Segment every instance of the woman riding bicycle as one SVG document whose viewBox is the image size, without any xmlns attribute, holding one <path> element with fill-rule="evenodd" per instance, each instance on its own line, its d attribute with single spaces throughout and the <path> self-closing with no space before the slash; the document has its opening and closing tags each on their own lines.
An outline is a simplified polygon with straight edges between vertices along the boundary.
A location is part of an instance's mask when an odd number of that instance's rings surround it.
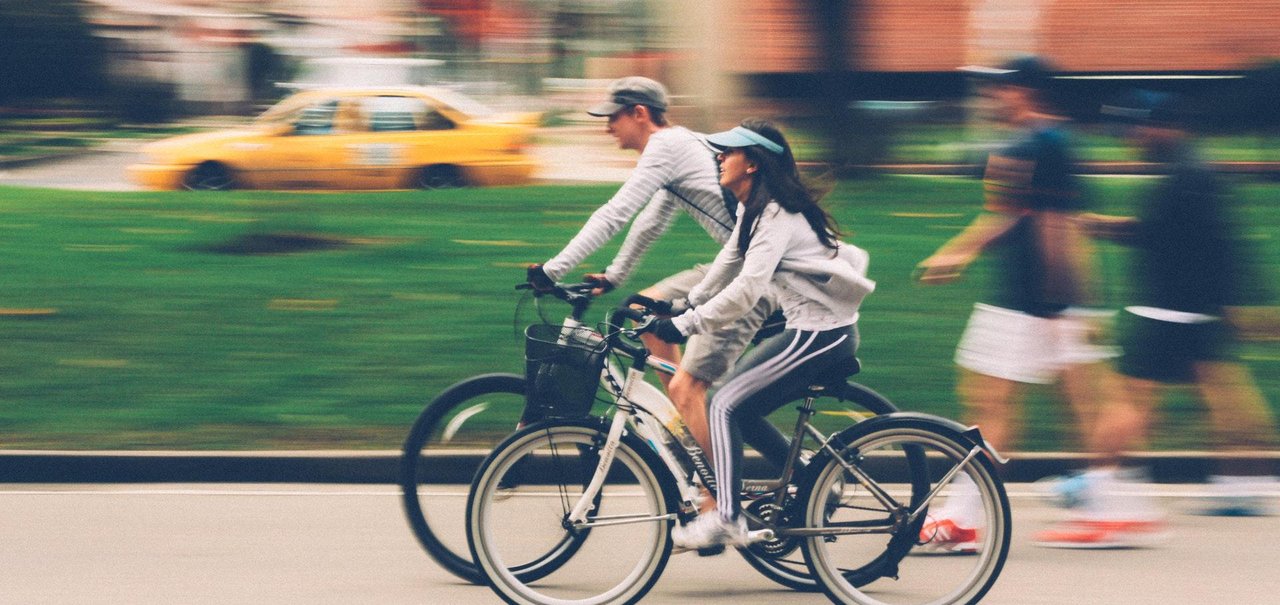
<svg viewBox="0 0 1280 605">
<path fill-rule="evenodd" d="M 653 332 L 667 342 L 679 343 L 690 335 L 707 333 L 744 317 L 772 287 L 786 318 L 786 331 L 767 340 L 742 359 L 711 399 L 709 416 L 716 481 L 716 508 L 671 531 L 674 544 L 686 548 L 704 548 L 718 544 L 746 545 L 747 529 L 738 500 L 742 451 L 741 428 L 749 423 L 753 433 L 772 437 L 754 445 L 769 460 L 785 460 L 788 453 L 787 439 L 767 422 L 766 416 L 813 384 L 844 377 L 853 366 L 858 343 L 856 324 L 861 301 L 875 286 L 865 275 L 869 257 L 865 251 L 840 241 L 836 224 L 802 183 L 790 146 L 779 130 L 767 121 L 746 120 L 738 127 L 706 137 L 719 151 L 720 183 L 741 200 L 736 227 L 704 279 L 684 301 L 671 301 L 675 317 L 658 321 Z"/>
</svg>

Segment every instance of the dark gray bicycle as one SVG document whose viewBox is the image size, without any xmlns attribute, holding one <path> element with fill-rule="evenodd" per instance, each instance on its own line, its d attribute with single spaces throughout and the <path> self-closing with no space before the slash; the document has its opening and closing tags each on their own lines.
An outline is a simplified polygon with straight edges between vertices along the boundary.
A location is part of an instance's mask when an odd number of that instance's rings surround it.
<svg viewBox="0 0 1280 605">
<path fill-rule="evenodd" d="M 582 322 L 592 302 L 593 283 L 559 284 L 547 295 L 569 304 L 570 312 L 560 324 L 535 324 L 527 329 L 526 376 L 515 374 L 485 374 L 469 378 L 446 389 L 422 410 L 403 445 L 400 473 L 403 509 L 417 539 L 430 557 L 453 574 L 469 582 L 482 583 L 485 579 L 468 550 L 465 521 L 465 493 L 449 486 L 470 483 L 476 469 L 471 461 L 483 458 L 513 431 L 548 417 L 585 419 L 594 405 L 615 404 L 617 395 L 610 386 L 624 381 L 626 369 L 607 355 L 590 356 L 604 342 L 593 337 L 561 347 L 561 331 L 590 334 Z M 896 407 L 876 391 L 838 375 L 812 395 L 809 405 L 830 425 L 843 427 L 854 420 L 898 411 Z M 794 540 L 760 542 L 739 551 L 754 568 L 778 583 L 797 590 L 815 591 L 821 588 L 806 565 Z M 515 572 L 527 580 L 548 572 L 574 552 L 575 540 L 569 539 L 550 547 L 539 557 L 531 557 Z M 784 514 L 781 505 L 759 498 L 751 510 L 765 519 Z M 671 375 L 675 370 L 675 364 L 649 357 L 647 368 Z M 577 380 L 555 380 L 557 371 L 573 375 Z M 899 545 L 885 556 L 901 559 Z M 661 392 L 645 384 L 655 395 L 665 401 Z M 556 363 L 557 355 L 566 354 L 565 363 Z M 808 397 L 796 401 L 800 406 Z"/>
</svg>

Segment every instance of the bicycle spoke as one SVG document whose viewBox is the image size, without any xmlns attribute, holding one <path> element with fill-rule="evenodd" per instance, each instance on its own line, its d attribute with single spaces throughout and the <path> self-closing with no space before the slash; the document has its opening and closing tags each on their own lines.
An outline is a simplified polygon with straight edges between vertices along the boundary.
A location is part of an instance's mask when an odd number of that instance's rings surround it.
<svg viewBox="0 0 1280 605">
<path fill-rule="evenodd" d="M 839 602 L 872 605 L 935 605 L 973 602 L 984 594 L 998 575 L 1008 551 L 1009 528 L 1007 499 L 988 461 L 977 456 L 958 434 L 943 434 L 902 421 L 899 426 L 870 430 L 850 443 L 846 451 L 857 453 L 850 461 L 830 460 L 818 477 L 805 510 L 806 530 L 815 533 L 803 541 L 805 553 L 831 597 Z M 923 528 L 925 507 L 932 511 L 963 506 L 972 516 L 974 527 L 947 532 L 930 528 L 928 536 Z M 933 550 L 944 538 L 966 557 L 921 557 L 904 555 Z M 913 479 L 906 474 L 908 456 L 918 454 L 928 461 L 928 473 Z M 880 494 L 912 494 L 898 508 L 888 510 L 881 504 Z M 836 490 L 831 487 L 856 484 L 871 490 Z M 974 486 L 972 490 L 962 489 L 964 480 Z"/>
<path fill-rule="evenodd" d="M 514 603 L 542 603 L 566 600 L 601 603 L 642 595 L 655 580 L 670 553 L 669 526 L 676 516 L 668 511 L 660 483 L 641 454 L 629 435 L 618 448 L 605 482 L 589 501 L 587 521 L 566 525 L 569 513 L 584 497 L 584 490 L 596 473 L 598 430 L 574 424 L 553 423 L 518 433 L 487 460 L 476 478 L 469 504 L 469 526 L 478 559 L 495 590 Z M 498 497 L 503 477 L 521 465 L 527 474 L 515 496 Z"/>
</svg>

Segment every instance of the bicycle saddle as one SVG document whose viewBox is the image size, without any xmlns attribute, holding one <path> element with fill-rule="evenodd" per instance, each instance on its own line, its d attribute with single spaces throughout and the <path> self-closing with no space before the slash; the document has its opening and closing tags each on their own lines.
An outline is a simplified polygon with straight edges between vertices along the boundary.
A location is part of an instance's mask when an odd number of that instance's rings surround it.
<svg viewBox="0 0 1280 605">
<path fill-rule="evenodd" d="M 821 391 L 830 386 L 844 382 L 848 378 L 856 374 L 860 371 L 860 361 L 856 356 L 852 356 L 833 363 L 825 376 L 821 377 L 820 382 L 815 383 L 810 386 L 809 390 Z"/>
</svg>

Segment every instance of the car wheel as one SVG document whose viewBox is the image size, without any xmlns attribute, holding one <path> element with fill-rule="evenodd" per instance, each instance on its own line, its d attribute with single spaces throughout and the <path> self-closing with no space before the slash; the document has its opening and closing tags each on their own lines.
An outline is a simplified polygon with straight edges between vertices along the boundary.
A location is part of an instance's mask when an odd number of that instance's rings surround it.
<svg viewBox="0 0 1280 605">
<path fill-rule="evenodd" d="M 415 183 L 417 188 L 431 190 L 464 187 L 466 183 L 458 167 L 444 165 L 425 167 L 420 171 Z"/>
<path fill-rule="evenodd" d="M 182 184 L 186 189 L 196 191 L 217 191 L 233 189 L 235 185 L 234 179 L 229 169 L 223 165 L 211 162 L 207 162 L 196 167 L 185 177 Z"/>
</svg>

